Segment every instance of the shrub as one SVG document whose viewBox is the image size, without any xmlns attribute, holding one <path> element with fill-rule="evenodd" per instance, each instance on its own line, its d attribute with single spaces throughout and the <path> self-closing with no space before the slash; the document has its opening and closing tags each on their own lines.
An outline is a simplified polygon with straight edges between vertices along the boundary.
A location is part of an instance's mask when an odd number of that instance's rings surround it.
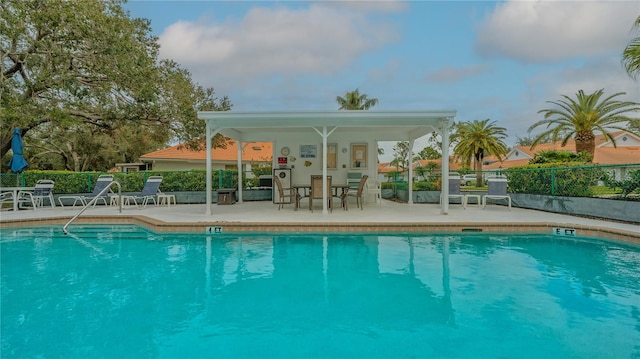
<svg viewBox="0 0 640 359">
<path fill-rule="evenodd" d="M 558 163 L 536 164 L 523 166 L 503 171 L 509 181 L 509 190 L 513 193 L 522 193 L 577 197 L 589 197 L 593 195 L 590 186 L 596 185 L 598 181 L 606 177 L 605 171 L 600 168 L 583 166 L 585 164 L 578 162 L 572 162 L 570 163 Z"/>
</svg>

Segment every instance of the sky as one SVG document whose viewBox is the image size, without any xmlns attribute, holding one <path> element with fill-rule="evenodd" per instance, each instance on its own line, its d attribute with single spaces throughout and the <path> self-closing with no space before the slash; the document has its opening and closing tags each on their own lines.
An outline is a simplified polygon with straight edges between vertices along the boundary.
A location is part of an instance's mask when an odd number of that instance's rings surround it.
<svg viewBox="0 0 640 359">
<path fill-rule="evenodd" d="M 160 44 L 160 58 L 173 59 L 191 72 L 193 81 L 204 87 L 213 87 L 217 97 L 228 96 L 235 110 L 249 111 L 308 110 L 338 110 L 336 98 L 356 89 L 379 102 L 372 110 L 457 110 L 456 122 L 490 119 L 507 130 L 507 145 L 540 132 L 541 127 L 529 133 L 527 128 L 544 117 L 537 111 L 554 107 L 546 101 L 558 101 L 564 95 L 574 98 L 579 89 L 589 93 L 603 88 L 605 96 L 625 92 L 618 100 L 640 101 L 640 80 L 630 79 L 621 63 L 622 52 L 631 39 L 640 35 L 640 30 L 632 28 L 640 12 L 640 1 L 262 1 L 166 1 L 130 0 L 125 6 L 134 18 L 148 18 Z M 392 159 L 391 144 L 385 144 L 383 162 Z M 428 143 L 424 137 L 413 148 L 418 152 Z"/>
</svg>

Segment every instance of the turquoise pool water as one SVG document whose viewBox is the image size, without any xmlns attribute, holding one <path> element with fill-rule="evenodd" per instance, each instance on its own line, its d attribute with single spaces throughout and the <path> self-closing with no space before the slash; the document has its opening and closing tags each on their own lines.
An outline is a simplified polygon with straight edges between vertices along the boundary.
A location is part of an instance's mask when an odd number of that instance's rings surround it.
<svg viewBox="0 0 640 359">
<path fill-rule="evenodd" d="M 1 229 L 1 358 L 10 358 L 378 358 L 640 358 L 640 249 L 616 243 L 546 236 L 390 234 L 340 235 L 251 235 L 157 234 L 131 226 L 110 227 L 74 227 L 67 237 L 59 229 Z"/>
</svg>

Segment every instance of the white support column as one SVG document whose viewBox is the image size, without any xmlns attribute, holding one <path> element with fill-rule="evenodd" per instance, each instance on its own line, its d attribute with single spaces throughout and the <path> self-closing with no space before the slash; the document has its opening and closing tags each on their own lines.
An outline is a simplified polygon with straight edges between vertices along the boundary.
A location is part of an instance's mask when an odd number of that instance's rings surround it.
<svg viewBox="0 0 640 359">
<path fill-rule="evenodd" d="M 327 170 L 327 138 L 335 131 L 337 127 L 334 127 L 329 133 L 326 126 L 323 126 L 322 131 L 319 131 L 316 127 L 312 128 L 322 137 L 322 165 L 323 187 L 323 215 L 329 214 L 328 210 L 327 205 L 329 197 L 328 196 L 332 188 L 327 188 L 326 184 Z"/>
<path fill-rule="evenodd" d="M 208 120 L 206 123 L 205 137 L 206 135 L 206 198 L 206 206 L 205 215 L 212 215 L 211 207 L 212 203 L 211 202 L 212 188 L 211 177 L 212 173 L 211 154 L 212 143 L 211 134 L 212 130 Z"/>
<path fill-rule="evenodd" d="M 212 185 L 211 181 L 212 173 L 212 159 L 211 155 L 212 147 L 212 137 L 219 132 L 220 129 L 213 130 L 208 121 L 206 123 L 205 135 L 206 137 L 206 206 L 205 215 L 212 215 L 212 203 L 211 199 L 212 195 Z"/>
<path fill-rule="evenodd" d="M 412 196 L 413 191 L 412 186 L 413 188 L 413 152 L 414 140 L 413 138 L 409 140 L 408 151 L 408 155 L 407 153 L 408 159 L 409 169 L 408 174 L 409 178 L 408 179 L 408 204 L 413 204 L 413 194 Z"/>
<path fill-rule="evenodd" d="M 236 140 L 237 148 L 237 157 L 238 179 L 238 188 L 237 190 L 238 194 L 237 199 L 238 203 L 242 203 L 242 195 L 243 179 L 244 169 L 242 165 L 242 155 L 244 147 L 243 148 L 242 141 L 240 140 Z"/>
<path fill-rule="evenodd" d="M 449 148 L 450 144 L 449 131 L 451 127 L 452 122 L 452 118 L 448 118 L 441 121 L 441 125 L 439 131 L 441 135 L 442 139 L 442 172 L 441 189 L 442 193 L 441 214 L 448 214 L 449 208 L 449 179 L 448 181 L 449 173 Z"/>
</svg>

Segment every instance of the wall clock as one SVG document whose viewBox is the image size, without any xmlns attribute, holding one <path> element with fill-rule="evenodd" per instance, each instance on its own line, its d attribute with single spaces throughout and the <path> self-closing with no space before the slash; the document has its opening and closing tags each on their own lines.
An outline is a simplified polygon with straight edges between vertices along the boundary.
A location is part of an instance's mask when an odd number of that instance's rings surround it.
<svg viewBox="0 0 640 359">
<path fill-rule="evenodd" d="M 290 152 L 290 151 L 288 147 L 282 147 L 281 150 L 281 154 L 284 156 L 288 156 Z"/>
</svg>

